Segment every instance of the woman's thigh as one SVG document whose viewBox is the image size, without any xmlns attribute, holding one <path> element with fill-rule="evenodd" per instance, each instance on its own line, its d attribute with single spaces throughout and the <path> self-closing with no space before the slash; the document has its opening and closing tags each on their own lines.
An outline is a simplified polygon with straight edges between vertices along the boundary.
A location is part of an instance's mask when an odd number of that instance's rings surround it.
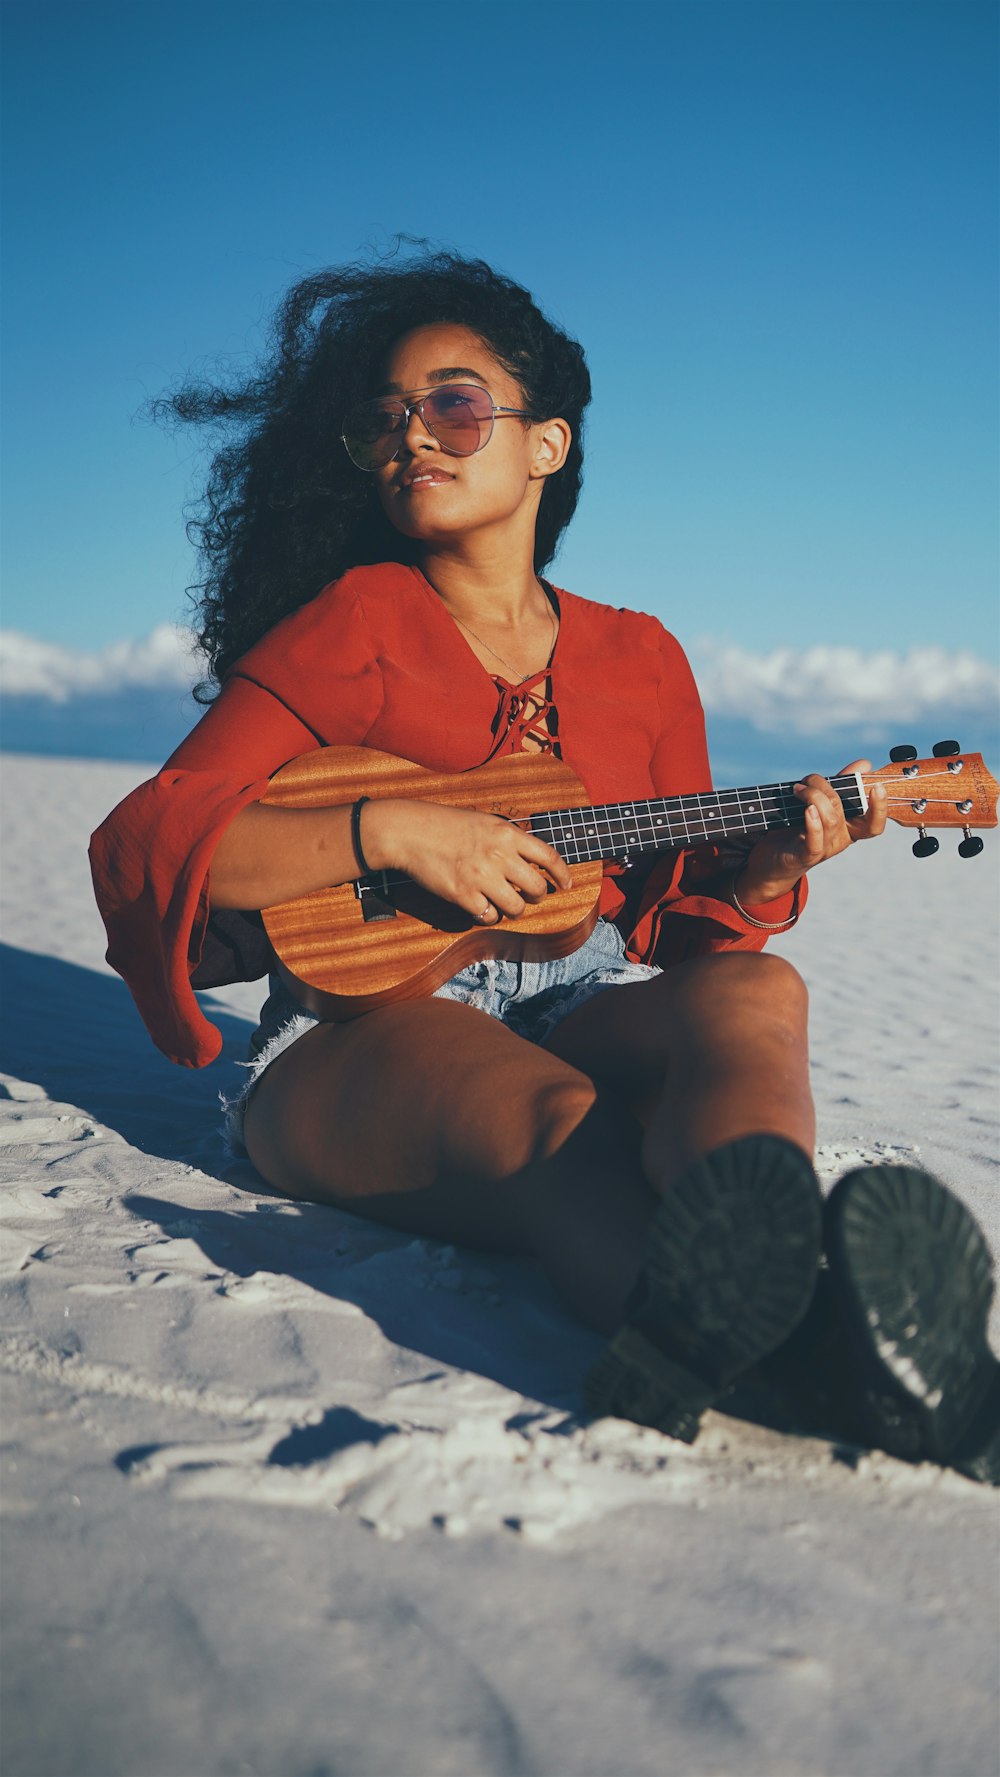
<svg viewBox="0 0 1000 1777">
<path fill-rule="evenodd" d="M 710 1067 L 712 1055 L 748 1043 L 779 1027 L 805 1050 L 807 994 L 798 972 L 781 958 L 753 952 L 736 952 L 694 959 L 645 982 L 608 988 L 562 1020 L 544 1047 L 641 1113 L 667 1080 L 673 1065 L 682 1060 L 687 1069 L 697 1059 Z"/>
<path fill-rule="evenodd" d="M 412 1231 L 477 1244 L 523 1247 L 516 1182 L 563 1145 L 593 1109 L 597 1091 L 586 1075 L 474 1008 L 434 999 L 385 1008 L 347 1025 L 321 1024 L 280 1054 L 261 1078 L 247 1106 L 245 1140 L 253 1164 L 271 1184 L 290 1195 L 339 1204 Z"/>
</svg>

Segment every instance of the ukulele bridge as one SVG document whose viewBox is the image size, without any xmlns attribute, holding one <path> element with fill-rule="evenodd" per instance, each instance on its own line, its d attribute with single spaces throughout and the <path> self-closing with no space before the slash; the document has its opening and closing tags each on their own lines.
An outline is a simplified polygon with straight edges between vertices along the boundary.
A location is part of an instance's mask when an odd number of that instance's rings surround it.
<svg viewBox="0 0 1000 1777">
<path fill-rule="evenodd" d="M 381 872 L 376 876 L 359 878 L 354 884 L 354 893 L 361 906 L 364 923 L 397 918 L 397 909 L 387 900 L 387 872 Z"/>
</svg>

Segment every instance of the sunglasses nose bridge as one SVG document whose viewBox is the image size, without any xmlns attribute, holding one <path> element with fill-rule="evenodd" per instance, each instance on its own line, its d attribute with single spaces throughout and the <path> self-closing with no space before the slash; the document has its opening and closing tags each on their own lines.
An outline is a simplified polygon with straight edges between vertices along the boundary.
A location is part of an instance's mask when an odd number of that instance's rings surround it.
<svg viewBox="0 0 1000 1777">
<path fill-rule="evenodd" d="M 424 417 L 423 408 L 425 398 L 413 403 L 403 403 L 405 415 L 399 449 L 405 448 L 412 454 L 416 448 L 439 448 L 438 441 Z"/>
</svg>

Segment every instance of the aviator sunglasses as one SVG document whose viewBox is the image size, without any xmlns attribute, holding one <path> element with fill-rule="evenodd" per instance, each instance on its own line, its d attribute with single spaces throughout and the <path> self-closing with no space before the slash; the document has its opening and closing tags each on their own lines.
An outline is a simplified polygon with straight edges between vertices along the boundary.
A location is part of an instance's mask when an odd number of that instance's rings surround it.
<svg viewBox="0 0 1000 1777">
<path fill-rule="evenodd" d="M 485 387 L 449 382 L 413 401 L 398 397 L 382 397 L 360 402 L 351 409 L 343 424 L 342 440 L 353 463 L 368 473 L 391 462 L 400 452 L 411 416 L 414 412 L 447 455 L 470 456 L 484 448 L 491 438 L 496 417 L 511 416 L 533 419 L 538 417 L 526 410 L 497 406 Z"/>
</svg>

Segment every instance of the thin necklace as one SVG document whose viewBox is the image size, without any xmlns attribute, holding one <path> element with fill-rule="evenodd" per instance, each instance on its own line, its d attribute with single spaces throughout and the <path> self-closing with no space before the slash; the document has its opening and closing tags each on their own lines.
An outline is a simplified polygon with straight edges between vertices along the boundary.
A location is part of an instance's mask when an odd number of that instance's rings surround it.
<svg viewBox="0 0 1000 1777">
<path fill-rule="evenodd" d="M 517 675 L 513 682 L 518 685 L 533 675 L 522 672 L 475 632 L 464 620 L 452 613 L 454 620 L 483 647 L 511 672 Z M 556 624 L 551 605 L 546 596 L 546 609 L 550 624 L 551 642 L 546 667 L 550 662 L 556 639 Z"/>
</svg>

